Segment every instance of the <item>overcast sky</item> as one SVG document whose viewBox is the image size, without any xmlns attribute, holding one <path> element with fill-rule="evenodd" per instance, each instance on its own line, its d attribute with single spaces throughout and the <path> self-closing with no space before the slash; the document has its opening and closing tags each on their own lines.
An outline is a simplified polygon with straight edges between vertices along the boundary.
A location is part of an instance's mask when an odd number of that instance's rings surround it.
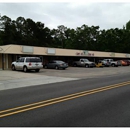
<svg viewBox="0 0 130 130">
<path fill-rule="evenodd" d="M 13 20 L 17 20 L 15 19 L 21 16 L 25 18 L 30 18 L 35 22 L 39 21 L 45 24 L 45 26 L 51 28 L 49 29 L 56 28 L 60 25 L 63 25 L 69 28 L 74 28 L 80 27 L 84 24 L 88 25 L 89 26 L 99 26 L 101 30 L 102 29 L 119 28 L 123 28 L 123 25 L 127 25 L 126 24 L 130 19 L 130 2 L 122 3 L 124 2 L 104 2 L 106 3 L 100 2 L 80 2 L 48 2 L 44 2 L 18 3 L 13 2 L 11 3 L 0 3 L 0 10 L 1 16 L 6 15 L 12 19 Z"/>
</svg>

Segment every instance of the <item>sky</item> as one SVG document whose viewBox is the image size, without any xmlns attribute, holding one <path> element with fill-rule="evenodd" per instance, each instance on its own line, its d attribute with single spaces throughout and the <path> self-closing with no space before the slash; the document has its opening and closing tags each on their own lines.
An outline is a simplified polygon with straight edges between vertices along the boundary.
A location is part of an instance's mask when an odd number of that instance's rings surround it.
<svg viewBox="0 0 130 130">
<path fill-rule="evenodd" d="M 120 1 L 114 0 L 114 2 L 105 0 L 107 2 L 95 0 L 97 1 L 90 0 L 92 1 L 80 0 L 76 1 L 72 0 L 59 0 L 61 1 L 52 0 L 44 1 L 46 0 L 40 1 L 41 0 L 33 1 L 20 1 L 0 0 L 0 12 L 1 16 L 5 15 L 12 19 L 12 20 L 16 20 L 20 16 L 25 18 L 25 19 L 29 18 L 36 22 L 40 21 L 41 22 L 45 24 L 45 26 L 51 28 L 49 29 L 57 28 L 57 26 L 62 25 L 67 26 L 65 27 L 76 29 L 77 27 L 81 27 L 84 24 L 88 25 L 89 27 L 94 26 L 99 26 L 101 30 L 102 29 L 121 28 L 123 28 L 130 19 L 130 2 L 126 0 Z"/>
</svg>

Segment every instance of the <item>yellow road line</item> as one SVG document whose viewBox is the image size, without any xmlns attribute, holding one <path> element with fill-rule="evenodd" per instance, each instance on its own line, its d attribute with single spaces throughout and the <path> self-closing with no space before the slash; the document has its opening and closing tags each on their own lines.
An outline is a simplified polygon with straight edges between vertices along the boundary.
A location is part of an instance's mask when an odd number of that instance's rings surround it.
<svg viewBox="0 0 130 130">
<path fill-rule="evenodd" d="M 67 96 L 62 96 L 60 97 L 47 100 L 43 101 L 30 104 L 21 106 L 19 107 L 9 109 L 1 111 L 0 112 L 0 113 L 9 112 L 7 111 L 17 110 L 18 109 L 27 107 L 37 105 L 39 104 L 48 102 L 53 101 L 59 99 L 65 98 L 70 96 L 74 96 L 75 95 L 84 93 L 97 90 L 110 87 L 113 86 L 115 86 L 126 83 L 130 83 L 130 81 L 126 82 L 124 82 L 112 85 L 107 86 L 94 89 L 80 92 L 72 94 L 66 95 Z"/>
<path fill-rule="evenodd" d="M 0 111 L 0 113 L 4 113 L 6 114 L 4 114 L 0 115 L 0 118 L 11 115 L 27 111 L 42 107 L 57 103 L 73 99 L 84 96 L 92 94 L 103 91 L 119 87 L 124 86 L 130 84 L 130 81 L 126 82 L 121 83 L 108 86 L 104 87 L 102 87 L 95 89 L 90 90 L 77 93 L 68 95 L 67 96 L 63 96 L 61 97 L 48 100 L 35 103 L 26 105 L 24 106 L 14 108 L 2 111 Z M 12 110 L 16 110 L 18 111 L 11 112 L 9 111 L 14 111 Z M 20 109 L 23 108 L 25 109 L 19 110 L 17 109 Z M 26 108 L 26 107 L 30 107 L 31 108 Z M 10 112 L 9 113 L 5 113 L 6 112 Z M 35 105 L 37 106 L 34 106 Z"/>
</svg>

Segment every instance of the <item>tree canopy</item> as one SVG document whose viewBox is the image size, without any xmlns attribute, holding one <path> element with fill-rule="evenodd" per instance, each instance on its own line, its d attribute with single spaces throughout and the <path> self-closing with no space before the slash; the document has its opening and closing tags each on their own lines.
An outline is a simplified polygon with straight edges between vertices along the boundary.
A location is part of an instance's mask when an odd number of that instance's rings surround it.
<svg viewBox="0 0 130 130">
<path fill-rule="evenodd" d="M 90 28 L 89 26 L 84 24 L 80 27 L 78 27 L 75 29 L 69 28 L 63 25 L 59 25 L 56 29 L 50 29 L 47 27 L 45 27 L 45 24 L 41 22 L 36 22 L 29 18 L 25 19 L 24 17 L 19 17 L 15 20 L 13 20 L 7 16 L 3 15 L 5 16 L 0 16 L 0 45 L 6 45 L 10 44 L 25 45 L 33 46 L 50 47 L 60 48 L 73 49 L 85 50 L 102 51 L 116 52 L 125 53 L 130 53 L 130 21 L 127 22 L 125 27 L 121 29 L 117 28 L 113 28 L 105 30 L 105 29 L 101 30 L 99 26 L 93 26 L 93 24 Z"/>
</svg>

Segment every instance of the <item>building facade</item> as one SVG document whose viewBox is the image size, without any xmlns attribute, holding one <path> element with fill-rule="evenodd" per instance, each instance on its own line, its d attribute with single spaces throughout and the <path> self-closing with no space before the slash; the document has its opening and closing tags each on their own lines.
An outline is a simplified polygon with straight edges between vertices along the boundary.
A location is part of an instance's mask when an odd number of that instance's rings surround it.
<svg viewBox="0 0 130 130">
<path fill-rule="evenodd" d="M 64 49 L 56 48 L 38 47 L 33 46 L 15 45 L 6 45 L 4 46 L 0 46 L 0 69 L 11 69 L 11 64 L 14 60 L 15 62 L 19 57 L 30 56 L 37 56 L 41 58 L 44 65 L 47 61 L 48 61 L 52 59 L 59 59 L 69 63 L 69 65 L 71 65 L 73 60 L 83 57 L 81 58 L 87 58 L 92 61 L 94 61 L 98 59 L 109 58 L 116 59 L 128 59 L 130 58 L 130 54 L 124 53 L 105 52 L 96 51 L 82 50 L 80 50 Z"/>
</svg>

